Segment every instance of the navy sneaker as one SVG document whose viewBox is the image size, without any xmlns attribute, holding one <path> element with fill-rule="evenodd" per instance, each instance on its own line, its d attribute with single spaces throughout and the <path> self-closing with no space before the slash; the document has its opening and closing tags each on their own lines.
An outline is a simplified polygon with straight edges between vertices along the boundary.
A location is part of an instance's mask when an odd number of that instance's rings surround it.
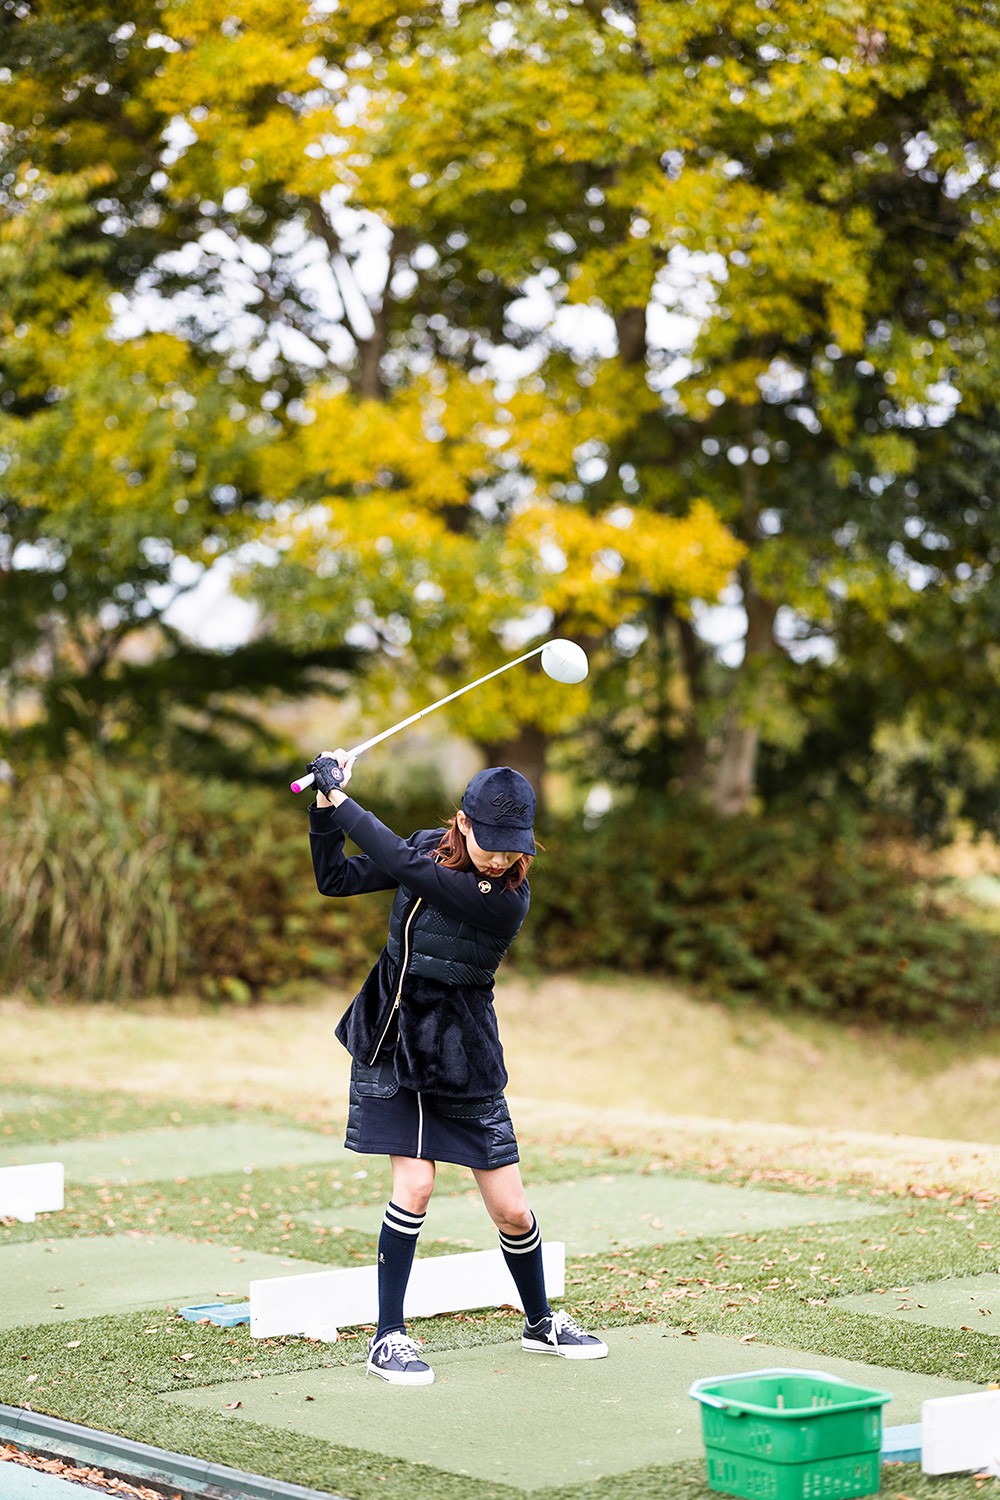
<svg viewBox="0 0 1000 1500">
<path fill-rule="evenodd" d="M 524 1351 L 553 1354 L 572 1359 L 596 1359 L 608 1356 L 608 1347 L 598 1338 L 584 1331 L 569 1314 L 562 1310 L 548 1315 L 535 1324 L 525 1323 L 521 1344 Z"/>
<path fill-rule="evenodd" d="M 414 1341 L 402 1330 L 394 1330 L 370 1341 L 366 1371 L 376 1374 L 389 1383 L 404 1385 L 425 1385 L 434 1382 L 434 1371 L 418 1355 Z"/>
</svg>

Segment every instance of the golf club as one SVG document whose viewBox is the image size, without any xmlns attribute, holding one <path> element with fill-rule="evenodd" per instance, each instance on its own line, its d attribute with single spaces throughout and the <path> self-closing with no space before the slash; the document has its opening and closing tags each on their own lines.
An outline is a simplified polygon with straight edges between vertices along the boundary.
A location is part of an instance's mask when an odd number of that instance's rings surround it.
<svg viewBox="0 0 1000 1500">
<path fill-rule="evenodd" d="M 444 697 L 348 751 L 349 758 L 353 758 L 467 692 L 539 654 L 543 671 L 553 680 L 568 684 L 580 683 L 587 676 L 589 665 L 586 654 L 580 646 L 568 639 L 556 638 L 537 647 L 514 660 Z M 314 783 L 315 775 L 310 772 L 290 784 L 292 793 L 300 793 Z M 336 778 L 338 772 L 332 771 L 332 775 Z"/>
</svg>

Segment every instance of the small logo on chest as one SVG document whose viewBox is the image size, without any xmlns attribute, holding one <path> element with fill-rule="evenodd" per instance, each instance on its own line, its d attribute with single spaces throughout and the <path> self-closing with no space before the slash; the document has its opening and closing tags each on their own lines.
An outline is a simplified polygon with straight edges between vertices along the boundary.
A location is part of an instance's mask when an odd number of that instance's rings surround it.
<svg viewBox="0 0 1000 1500">
<path fill-rule="evenodd" d="M 493 887 L 491 882 L 485 879 L 478 882 L 478 888 L 480 892 L 485 894 L 491 892 Z"/>
</svg>

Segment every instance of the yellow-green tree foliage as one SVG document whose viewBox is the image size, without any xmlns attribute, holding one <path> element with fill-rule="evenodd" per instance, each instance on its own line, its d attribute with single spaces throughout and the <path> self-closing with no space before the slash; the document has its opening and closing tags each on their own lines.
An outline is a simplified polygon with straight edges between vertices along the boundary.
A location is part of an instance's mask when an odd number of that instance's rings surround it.
<svg viewBox="0 0 1000 1500">
<path fill-rule="evenodd" d="M 257 584 L 282 630 L 317 640 L 355 628 L 386 647 L 389 659 L 450 682 L 504 654 L 506 623 L 576 633 L 614 663 L 628 622 L 655 669 L 634 668 L 659 735 L 731 754 L 735 805 L 751 789 L 758 736 L 792 747 L 806 730 L 794 670 L 775 634 L 782 605 L 802 628 L 850 648 L 850 606 L 876 629 L 897 632 L 915 597 L 906 562 L 923 432 L 958 403 L 974 421 L 991 403 L 999 359 L 995 294 L 1000 36 L 995 5 L 926 0 L 609 0 L 484 0 L 391 7 L 378 0 L 315 6 L 266 0 L 161 0 L 115 30 L 98 6 L 88 32 L 72 31 L 70 9 L 52 4 L 70 62 L 17 68 L 7 105 L 23 158 L 35 150 L 60 171 L 106 163 L 129 210 L 120 215 L 141 260 L 143 227 L 166 248 L 215 230 L 226 235 L 251 287 L 262 340 L 281 325 L 310 340 L 311 360 L 284 353 L 275 387 L 284 426 L 269 458 L 270 537 L 280 561 Z M 744 664 L 721 685 L 689 623 L 692 601 L 713 598 L 736 567 L 748 620 Z M 115 43 L 105 109 L 85 107 L 87 44 L 100 30 Z M 325 307 L 293 269 L 294 243 L 321 248 L 330 290 Z M 600 326 L 588 349 L 564 333 L 574 309 Z M 941 588 L 967 564 L 957 521 Z M 513 725 L 508 683 L 483 710 Z M 367 257 L 359 251 L 358 226 L 379 227 Z M 205 262 L 188 280 L 213 285 Z"/>
<path fill-rule="evenodd" d="M 260 522 L 236 502 L 256 490 L 255 449 L 264 435 L 262 413 L 253 418 L 229 384 L 178 334 L 150 333 L 129 339 L 114 337 L 102 246 L 85 238 L 96 214 L 91 200 L 112 178 L 105 165 L 53 177 L 27 166 L 15 174 L 0 235 L 0 569 L 3 580 L 3 677 L 18 718 L 43 708 L 33 739 L 62 749 L 62 734 L 72 726 L 107 744 L 128 736 L 147 714 L 126 689 L 110 687 L 138 632 L 146 636 L 141 658 L 161 647 L 155 622 L 179 591 L 170 567 L 178 555 L 205 566 L 258 531 Z"/>
<path fill-rule="evenodd" d="M 641 625 L 647 599 L 665 592 L 680 601 L 717 596 L 745 550 L 722 524 L 711 503 L 687 485 L 672 513 L 610 494 L 594 506 L 566 494 L 583 454 L 628 444 L 629 434 L 659 405 L 642 368 L 628 369 L 615 357 L 581 373 L 565 363 L 505 394 L 470 360 L 414 359 L 400 376 L 366 372 L 360 348 L 361 377 L 346 390 L 317 379 L 287 438 L 272 454 L 270 493 L 282 504 L 269 536 L 282 556 L 281 568 L 266 573 L 262 588 L 273 619 L 297 638 L 324 639 L 350 625 L 366 625 L 390 648 L 389 673 L 398 679 L 400 659 L 417 667 L 423 695 L 430 672 L 447 688 L 508 655 L 526 621 L 606 648 L 623 621 Z M 171 176 L 171 192 L 219 199 L 239 185 L 252 196 L 277 189 L 301 198 L 306 220 L 337 254 L 330 196 L 374 213 L 409 256 L 425 240 L 422 196 L 413 196 L 406 159 L 400 184 L 372 153 L 371 115 L 399 68 L 403 76 L 425 47 L 443 59 L 454 38 L 441 7 L 418 7 L 408 21 L 379 6 L 356 5 L 317 19 L 298 6 L 258 5 L 241 12 L 196 0 L 163 8 L 160 24 L 181 45 L 168 51 L 151 91 L 159 109 L 184 116 L 195 136 Z M 550 732 L 573 722 L 587 701 L 588 687 L 556 695 L 523 677 L 505 680 L 455 708 L 455 720 L 479 738 L 497 740 L 528 724 Z M 503 251 L 495 226 L 480 248 L 485 266 Z M 423 129 L 437 117 L 439 100 L 422 97 Z M 490 95 L 507 108 L 503 79 L 494 69 Z M 474 33 L 489 25 L 489 9 L 477 8 Z M 380 311 L 388 313 L 395 294 L 387 284 Z M 512 292 L 528 268 L 520 265 L 510 278 Z M 380 351 L 387 365 L 393 353 L 389 338 Z M 405 333 L 405 311 L 394 318 L 398 333 Z"/>
</svg>

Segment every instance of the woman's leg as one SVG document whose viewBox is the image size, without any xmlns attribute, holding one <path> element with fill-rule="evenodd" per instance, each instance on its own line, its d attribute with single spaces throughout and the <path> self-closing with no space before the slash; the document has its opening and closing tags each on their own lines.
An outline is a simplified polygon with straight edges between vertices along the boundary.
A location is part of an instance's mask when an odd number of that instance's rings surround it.
<svg viewBox="0 0 1000 1500">
<path fill-rule="evenodd" d="M 563 1310 L 552 1314 L 545 1291 L 541 1233 L 526 1200 L 518 1165 L 512 1165 L 490 1170 L 475 1170 L 474 1174 L 488 1212 L 499 1232 L 502 1252 L 520 1296 L 526 1319 L 521 1348 L 530 1352 L 550 1353 L 574 1359 L 593 1359 L 607 1356 L 608 1348 L 600 1339 L 586 1332 Z"/>
<path fill-rule="evenodd" d="M 528 1322 L 534 1324 L 551 1313 L 545 1292 L 541 1234 L 536 1221 L 527 1203 L 519 1168 L 516 1164 L 493 1169 L 474 1169 L 474 1175 L 488 1213 L 499 1233 L 501 1249 L 521 1299 Z"/>
<path fill-rule="evenodd" d="M 403 1306 L 418 1237 L 434 1185 L 435 1162 L 391 1155 L 393 1195 L 386 1210 L 378 1242 L 378 1290 L 379 1314 L 377 1330 L 370 1342 L 366 1369 L 388 1382 L 403 1385 L 421 1385 L 433 1382 L 434 1374 L 428 1364 L 420 1358 L 413 1340 L 406 1335 Z"/>
<path fill-rule="evenodd" d="M 392 1198 L 386 1209 L 379 1238 L 378 1259 L 379 1318 L 376 1339 L 393 1330 L 405 1330 L 403 1304 L 417 1242 L 434 1185 L 436 1166 L 434 1161 L 391 1155 L 392 1179 Z"/>
<path fill-rule="evenodd" d="M 425 1214 L 435 1183 L 436 1163 L 425 1159 L 400 1156 L 390 1156 L 393 1201 L 408 1211 L 420 1215 Z"/>
</svg>

